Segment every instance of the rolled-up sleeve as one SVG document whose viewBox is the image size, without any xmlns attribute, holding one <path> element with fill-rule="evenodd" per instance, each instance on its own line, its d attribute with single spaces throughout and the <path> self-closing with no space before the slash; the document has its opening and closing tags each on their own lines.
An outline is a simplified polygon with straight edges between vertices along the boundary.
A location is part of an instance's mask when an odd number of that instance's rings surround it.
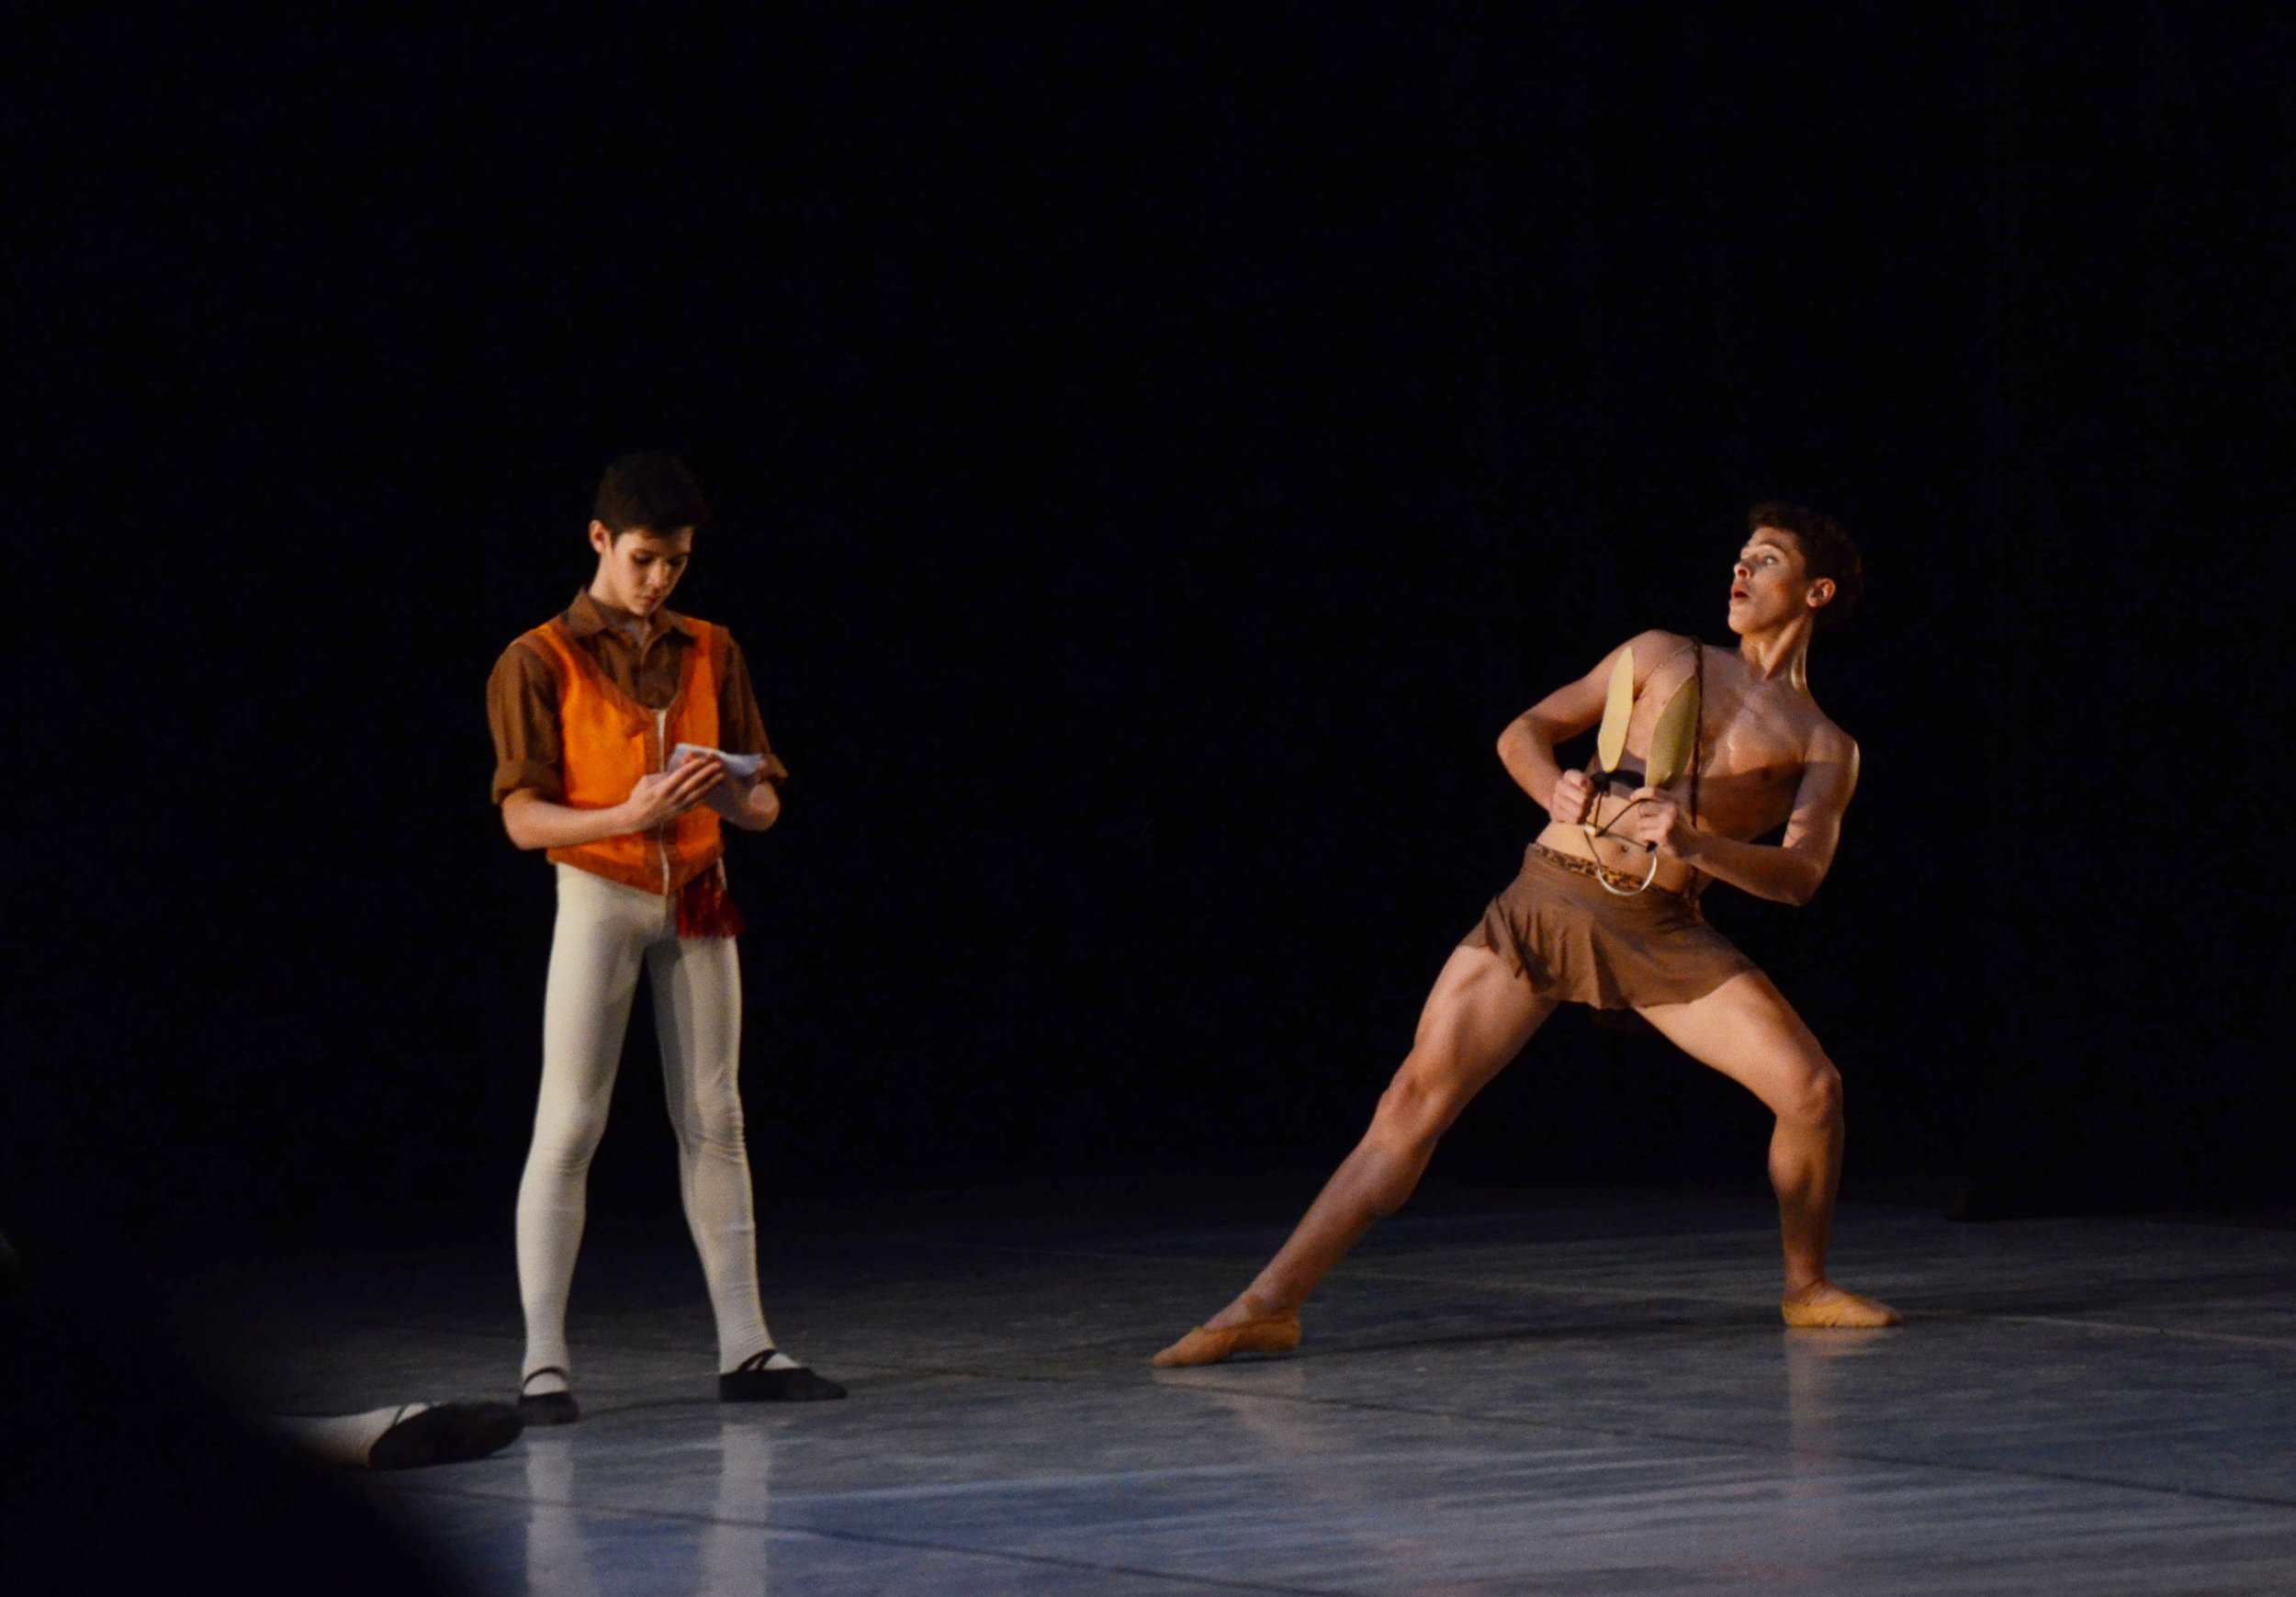
<svg viewBox="0 0 2296 1597">
<path fill-rule="evenodd" d="M 490 677 L 487 694 L 488 715 L 497 759 L 491 788 L 492 802 L 499 805 L 512 792 L 526 790 L 555 803 L 562 800 L 564 792 L 557 684 L 550 665 L 524 643 L 514 643 L 501 655 Z"/>
<path fill-rule="evenodd" d="M 765 761 L 760 775 L 779 789 L 788 780 L 789 771 L 770 746 L 742 650 L 728 633 L 725 638 L 725 661 L 719 688 L 719 747 L 728 753 L 762 755 Z"/>
</svg>

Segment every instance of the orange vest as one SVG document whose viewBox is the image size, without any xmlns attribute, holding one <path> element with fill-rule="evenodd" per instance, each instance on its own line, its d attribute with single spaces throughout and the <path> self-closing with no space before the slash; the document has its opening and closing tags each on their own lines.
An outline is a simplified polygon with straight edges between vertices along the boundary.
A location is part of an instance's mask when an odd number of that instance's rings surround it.
<svg viewBox="0 0 2296 1597">
<path fill-rule="evenodd" d="M 669 752 L 681 742 L 717 748 L 721 628 L 697 621 L 676 694 L 666 709 L 649 710 L 625 692 L 597 666 L 558 618 L 523 635 L 551 665 L 558 685 L 565 804 L 574 808 L 604 808 L 624 803 L 640 776 L 664 770 Z M 720 815 L 699 804 L 648 830 L 547 851 L 547 858 L 643 891 L 669 895 L 710 871 L 724 854 Z"/>
</svg>

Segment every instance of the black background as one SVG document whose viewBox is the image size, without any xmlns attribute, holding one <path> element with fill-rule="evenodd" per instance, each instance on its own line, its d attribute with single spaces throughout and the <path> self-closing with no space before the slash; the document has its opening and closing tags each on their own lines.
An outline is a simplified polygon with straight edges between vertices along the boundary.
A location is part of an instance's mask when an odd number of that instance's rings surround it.
<svg viewBox="0 0 2296 1597">
<path fill-rule="evenodd" d="M 992 1180 L 1122 1177 L 1144 1191 L 1329 1166 L 1363 1124 L 1446 951 L 1509 876 L 1537 818 L 1491 753 L 1509 717 L 1646 625 L 1715 640 L 1745 506 L 1781 496 L 1830 508 L 1866 547 L 1868 612 L 1814 652 L 1813 689 L 1865 754 L 1834 877 L 1802 912 L 1716 892 L 1711 912 L 1804 1009 L 1850 1080 L 1850 1192 L 1968 1212 L 2285 1204 L 2288 840 L 2275 753 L 2288 721 L 2290 277 L 2296 241 L 2284 10 L 1989 6 L 1142 7 L 1130 17 L 850 6 L 750 20 L 141 22 L 126 12 L 34 10 L 8 67 L 16 768 L 0 1222 L 33 1246 L 184 1220 L 253 1243 L 302 1243 L 357 1218 L 394 1236 L 504 1240 L 532 1108 L 551 891 L 490 809 L 482 682 L 499 650 L 585 581 L 588 496 L 613 454 L 665 445 L 692 460 L 720 512 L 677 603 L 735 627 L 793 781 L 775 832 L 737 838 L 752 1156 L 764 1210 Z M 1480 1184 L 1761 1183 L 1759 1110 L 1660 1045 L 1562 1018 L 1458 1128 L 1437 1172 Z M 674 1233 L 670 1155 L 642 1004 L 592 1213 Z"/>
</svg>

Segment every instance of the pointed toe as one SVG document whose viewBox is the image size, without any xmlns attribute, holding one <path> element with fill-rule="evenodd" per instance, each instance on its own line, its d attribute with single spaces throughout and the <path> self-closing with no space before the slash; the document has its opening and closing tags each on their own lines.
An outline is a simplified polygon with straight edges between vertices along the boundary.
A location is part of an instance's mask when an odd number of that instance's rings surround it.
<svg viewBox="0 0 2296 1597">
<path fill-rule="evenodd" d="M 1215 1329 L 1199 1326 L 1154 1356 L 1151 1364 L 1157 1368 L 1190 1367 L 1218 1363 L 1242 1353 L 1285 1354 L 1298 1349 L 1303 1335 L 1296 1310 Z"/>
</svg>

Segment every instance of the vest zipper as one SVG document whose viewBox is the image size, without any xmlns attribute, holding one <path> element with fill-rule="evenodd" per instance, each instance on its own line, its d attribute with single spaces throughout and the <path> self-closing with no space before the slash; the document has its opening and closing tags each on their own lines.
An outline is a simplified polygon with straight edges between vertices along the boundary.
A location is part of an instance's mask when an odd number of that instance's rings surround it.
<svg viewBox="0 0 2296 1597">
<path fill-rule="evenodd" d="M 655 840 L 660 861 L 661 893 L 667 898 L 670 893 L 670 869 L 667 847 L 667 832 L 670 822 L 666 820 L 657 825 Z M 666 708 L 657 710 L 657 759 L 661 770 L 667 770 Z"/>
</svg>

